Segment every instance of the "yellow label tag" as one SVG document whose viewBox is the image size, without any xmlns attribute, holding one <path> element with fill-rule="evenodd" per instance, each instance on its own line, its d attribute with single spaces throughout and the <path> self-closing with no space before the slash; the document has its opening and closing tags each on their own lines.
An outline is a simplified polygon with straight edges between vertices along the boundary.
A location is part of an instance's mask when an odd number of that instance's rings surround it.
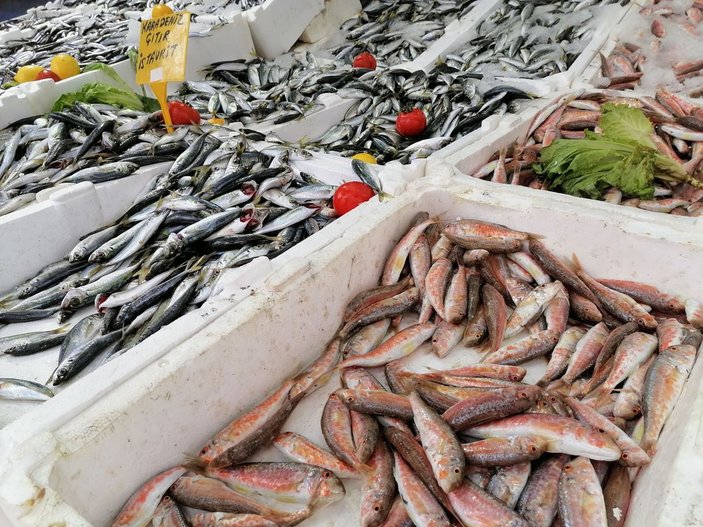
<svg viewBox="0 0 703 527">
<path fill-rule="evenodd" d="M 138 84 L 148 84 L 160 82 L 183 81 L 185 77 L 185 71 L 189 32 L 190 18 L 190 12 L 178 12 L 169 15 L 142 21 L 141 28 L 136 80 Z"/>
</svg>

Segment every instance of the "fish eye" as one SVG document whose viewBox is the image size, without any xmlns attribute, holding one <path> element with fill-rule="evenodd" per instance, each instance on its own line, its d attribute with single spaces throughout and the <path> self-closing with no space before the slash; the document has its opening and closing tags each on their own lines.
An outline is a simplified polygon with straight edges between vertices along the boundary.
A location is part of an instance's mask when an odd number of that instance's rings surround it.
<svg viewBox="0 0 703 527">
<path fill-rule="evenodd" d="M 524 391 L 520 391 L 518 395 L 520 398 L 526 399 L 528 398 L 528 394 Z"/>
<path fill-rule="evenodd" d="M 377 512 L 379 512 L 380 511 L 380 507 L 377 505 L 374 506 L 374 511 Z"/>
<path fill-rule="evenodd" d="M 535 445 L 530 445 L 529 448 L 530 452 L 534 453 L 537 452 L 537 449 Z"/>
<path fill-rule="evenodd" d="M 628 459 L 628 457 L 629 457 L 627 453 L 622 453 L 622 456 L 621 454 L 622 459 Z"/>
<path fill-rule="evenodd" d="M 461 472 L 459 468 L 455 468 L 454 471 L 455 475 L 456 474 L 462 473 Z"/>
<path fill-rule="evenodd" d="M 330 471 L 326 471 L 322 473 L 323 478 L 331 478 L 333 475 Z"/>
</svg>

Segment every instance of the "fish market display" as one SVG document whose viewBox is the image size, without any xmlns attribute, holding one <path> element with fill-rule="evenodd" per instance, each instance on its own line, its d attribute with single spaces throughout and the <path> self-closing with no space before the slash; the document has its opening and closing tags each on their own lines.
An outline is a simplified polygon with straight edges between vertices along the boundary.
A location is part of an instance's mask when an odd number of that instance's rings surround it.
<svg viewBox="0 0 703 527">
<path fill-rule="evenodd" d="M 364 6 L 360 15 L 345 22 L 340 29 L 344 33 L 345 42 L 329 51 L 338 59 L 350 65 L 356 56 L 365 51 L 371 52 L 378 61 L 380 68 L 413 61 L 438 39 L 444 35 L 447 25 L 458 19 L 462 19 L 477 4 L 476 0 L 433 0 L 429 1 L 409 0 L 373 0 Z"/>
<path fill-rule="evenodd" d="M 241 266 L 259 257 L 275 257 L 319 230 L 338 215 L 330 206 L 336 186 L 321 183 L 314 175 L 301 172 L 291 163 L 310 154 L 276 145 L 255 149 L 245 135 L 222 128 L 181 127 L 171 135 L 153 133 L 148 113 L 121 125 L 111 120 L 98 139 L 121 126 L 132 127 L 132 137 L 154 136 L 132 143 L 144 151 L 128 155 L 152 158 L 160 145 L 171 149 L 175 161 L 160 174 L 119 220 L 83 237 L 64 259 L 46 266 L 37 275 L 0 297 L 0 324 L 14 324 L 56 317 L 59 328 L 28 332 L 17 329 L 12 335 L 0 337 L 0 364 L 10 356 L 31 355 L 60 345 L 59 360 L 49 382 L 56 387 L 73 378 L 100 355 L 103 362 L 123 353 L 189 311 L 197 308 L 219 289 L 218 280 L 227 269 Z M 27 398 L 32 391 L 35 398 L 50 396 L 51 391 L 8 379 L 0 380 L 0 398 Z M 121 160 L 82 170 L 98 177 L 115 165 L 137 168 L 137 162 Z M 97 312 L 74 316 L 80 308 L 94 305 Z"/>
<path fill-rule="evenodd" d="M 342 96 L 356 99 L 341 122 L 332 126 L 321 136 L 304 144 L 309 148 L 318 148 L 348 156 L 360 151 L 370 152 L 381 162 L 396 160 L 406 163 L 416 158 L 425 158 L 449 143 L 479 128 L 484 119 L 492 115 L 498 115 L 519 110 L 519 99 L 527 99 L 529 95 L 518 89 L 497 83 L 485 91 L 481 89 L 481 75 L 468 72 L 446 73 L 439 69 L 427 74 L 421 71 L 411 72 L 400 69 L 389 69 L 347 86 Z M 414 110 L 419 110 L 422 114 L 418 131 L 409 133 L 402 129 L 399 122 L 400 116 Z"/>
<path fill-rule="evenodd" d="M 71 109 L 50 113 L 31 122 L 0 131 L 3 140 L 0 146 L 0 216 L 33 202 L 38 191 L 63 183 L 76 183 L 84 181 L 99 183 L 130 176 L 141 167 L 175 160 L 198 135 L 187 128 L 180 128 L 174 135 L 166 135 L 161 115 L 116 108 L 110 106 L 78 103 Z"/>
<path fill-rule="evenodd" d="M 316 98 L 325 93 L 335 93 L 344 94 L 344 88 L 366 74 L 364 70 L 354 69 L 337 61 L 322 60 L 309 53 L 298 56 L 290 55 L 274 60 L 254 59 L 247 61 L 241 60 L 212 64 L 207 81 L 183 83 L 179 94 L 204 116 L 219 116 L 238 121 L 246 125 L 269 121 L 273 124 L 279 124 L 298 119 L 322 108 Z"/>
<path fill-rule="evenodd" d="M 703 142 L 703 109 L 661 88 L 654 96 L 628 97 L 618 91 L 599 91 L 570 94 L 550 103 L 532 121 L 527 141 L 521 140 L 497 153 L 472 175 L 482 179 L 545 190 L 553 190 L 655 212 L 697 217 L 703 214 Z"/>
<path fill-rule="evenodd" d="M 575 255 L 566 263 L 537 235 L 471 219 L 457 219 L 446 223 L 421 212 L 387 257 L 378 286 L 355 295 L 346 306 L 338 331 L 315 361 L 209 439 L 195 457 L 154 477 L 132 495 L 111 525 L 143 525 L 167 515 L 193 525 L 294 525 L 312 516 L 322 507 L 347 498 L 343 480 L 358 480 L 361 486 L 358 516 L 362 527 L 480 525 L 524 527 L 561 525 L 622 526 L 627 516 L 630 490 L 640 468 L 648 465 L 694 364 L 703 336 L 702 303 L 695 299 L 680 300 L 651 284 L 593 276 Z M 288 429 L 287 421 L 301 400 L 316 392 L 324 447 Z M 434 352 L 441 359 L 451 354 L 454 366 L 438 368 L 405 359 Z M 252 461 L 249 456 L 272 445 L 285 460 Z M 529 369 L 540 368 L 541 377 L 534 385 L 524 382 Z M 338 372 L 342 389 L 326 385 Z"/>
<path fill-rule="evenodd" d="M 398 159 L 404 163 L 419 157 L 425 157 L 454 140 L 480 127 L 482 121 L 488 116 L 518 110 L 517 100 L 529 97 L 524 91 L 498 84 L 483 92 L 480 88 L 482 75 L 465 72 L 444 73 L 440 69 L 427 74 L 421 71 L 411 72 L 401 69 L 370 71 L 350 68 L 337 62 L 321 61 L 308 52 L 304 57 L 287 57 L 292 63 L 284 66 L 283 62 L 257 60 L 227 62 L 213 65 L 209 81 L 184 83 L 180 95 L 206 117 L 221 115 L 249 126 L 258 123 L 278 124 L 300 119 L 321 108 L 320 95 L 330 93 L 355 101 L 341 122 L 332 126 L 319 138 L 305 138 L 304 148 L 336 152 L 350 157 L 360 151 L 370 152 L 380 163 Z M 418 134 L 406 136 L 397 124 L 398 115 L 414 108 L 422 109 L 426 122 Z"/>
<path fill-rule="evenodd" d="M 662 87 L 674 92 L 681 92 L 694 97 L 703 96 L 703 62 L 698 51 L 703 42 L 702 26 L 703 18 L 703 2 L 698 1 L 682 2 L 663 0 L 651 6 L 645 6 L 633 11 L 623 22 L 619 33 L 620 39 L 610 54 L 601 56 L 601 78 L 595 81 L 598 86 L 624 90 L 640 87 L 646 90 L 655 90 Z"/>
<path fill-rule="evenodd" d="M 563 0 L 556 2 L 534 2 L 527 0 L 510 0 L 495 8 L 486 19 L 479 23 L 474 37 L 445 57 L 447 67 L 460 71 L 482 72 L 489 75 L 525 78 L 540 78 L 566 71 L 591 41 L 595 31 L 608 15 L 600 9 L 604 5 L 616 3 L 612 0 L 583 2 L 579 1 Z"/>
<path fill-rule="evenodd" d="M 157 2 L 142 0 L 96 0 L 89 2 L 74 0 L 55 0 L 42 6 L 34 8 L 26 14 L 11 20 L 0 22 L 0 30 L 7 31 L 27 30 L 31 36 L 18 36 L 0 44 L 0 69 L 3 83 L 11 79 L 18 68 L 31 64 L 47 66 L 52 57 L 60 53 L 66 53 L 74 57 L 83 65 L 99 62 L 113 64 L 128 58 L 126 39 L 130 20 L 139 20 L 144 9 Z M 226 14 L 232 9 L 247 9 L 261 4 L 263 0 L 178 0 L 172 3 L 176 10 L 186 9 L 193 14 L 193 22 L 209 26 L 215 26 L 226 23 Z"/>
</svg>

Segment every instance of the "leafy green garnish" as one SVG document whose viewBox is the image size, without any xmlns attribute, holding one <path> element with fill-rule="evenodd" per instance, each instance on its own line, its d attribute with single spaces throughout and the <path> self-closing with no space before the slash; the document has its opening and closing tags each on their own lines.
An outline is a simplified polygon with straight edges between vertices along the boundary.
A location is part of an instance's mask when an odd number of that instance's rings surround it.
<svg viewBox="0 0 703 527">
<path fill-rule="evenodd" d="M 659 153 L 651 137 L 654 132 L 652 124 L 641 110 L 625 105 L 609 104 L 603 106 L 600 122 L 601 134 L 586 132 L 586 139 L 560 139 L 540 151 L 540 163 L 533 165 L 536 172 L 546 178 L 552 187 L 571 195 L 600 199 L 604 191 L 611 187 L 619 188 L 626 196 L 648 199 L 654 196 L 654 179 L 685 182 L 700 188 L 701 183 L 687 174 L 684 168 L 673 160 Z"/>
<path fill-rule="evenodd" d="M 61 95 L 52 108 L 52 111 L 59 111 L 67 107 L 73 106 L 76 102 L 109 104 L 118 107 L 150 112 L 159 110 L 159 103 L 154 99 L 136 94 L 114 69 L 104 64 L 99 63 L 86 66 L 82 72 L 95 71 L 100 71 L 110 78 L 115 85 L 99 82 L 89 83 L 83 86 L 79 91 Z"/>
</svg>

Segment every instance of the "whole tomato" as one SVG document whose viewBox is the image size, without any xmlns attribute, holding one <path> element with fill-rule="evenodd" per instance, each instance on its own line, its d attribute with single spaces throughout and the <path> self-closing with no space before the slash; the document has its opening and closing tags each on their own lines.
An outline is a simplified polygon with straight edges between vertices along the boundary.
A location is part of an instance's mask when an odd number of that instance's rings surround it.
<svg viewBox="0 0 703 527">
<path fill-rule="evenodd" d="M 362 203 L 371 199 L 375 194 L 371 187 L 361 182 L 354 181 L 345 183 L 338 187 L 333 196 L 333 205 L 335 210 L 340 216 L 345 214 Z"/>
<path fill-rule="evenodd" d="M 200 124 L 201 120 L 200 114 L 193 108 L 189 105 L 177 100 L 173 100 L 168 103 L 169 112 L 174 125 L 179 125 Z"/>
<path fill-rule="evenodd" d="M 42 70 L 37 76 L 36 80 L 50 79 L 54 81 L 54 82 L 58 82 L 62 80 L 60 76 L 50 70 L 46 69 Z"/>
<path fill-rule="evenodd" d="M 364 68 L 372 70 L 375 70 L 377 66 L 377 62 L 375 58 L 371 53 L 367 52 L 363 52 L 356 56 L 353 61 L 353 67 L 358 68 Z"/>
<path fill-rule="evenodd" d="M 415 108 L 409 112 L 402 112 L 397 116 L 396 123 L 396 131 L 402 136 L 407 138 L 416 137 L 422 134 L 425 130 L 427 126 L 427 121 L 424 113 L 420 108 Z"/>
</svg>

